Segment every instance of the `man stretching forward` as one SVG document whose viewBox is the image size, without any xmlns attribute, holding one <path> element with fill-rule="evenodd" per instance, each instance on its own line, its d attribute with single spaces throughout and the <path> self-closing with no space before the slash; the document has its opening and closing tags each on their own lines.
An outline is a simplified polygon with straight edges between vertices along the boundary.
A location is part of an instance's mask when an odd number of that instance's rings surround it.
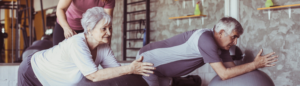
<svg viewBox="0 0 300 86">
<path fill-rule="evenodd" d="M 199 29 L 186 32 L 165 40 L 151 43 L 147 45 L 140 49 L 136 57 L 137 59 L 144 55 L 144 62 L 148 62 L 153 63 L 157 70 L 154 70 L 154 74 L 152 74 L 148 77 L 143 75 L 143 77 L 150 86 L 170 86 L 171 77 L 183 76 L 191 72 L 200 67 L 206 63 L 209 63 L 214 70 L 220 77 L 223 81 L 224 80 L 249 72 L 258 68 L 274 66 L 276 64 L 270 64 L 277 61 L 277 56 L 272 56 L 275 52 L 270 53 L 264 56 L 261 56 L 262 50 L 260 50 L 256 57 L 254 61 L 249 63 L 237 66 L 234 63 L 230 55 L 229 51 L 230 47 L 237 44 L 237 40 L 243 32 L 243 28 L 239 22 L 233 18 L 229 17 L 224 17 L 215 25 L 213 29 Z"/>
</svg>

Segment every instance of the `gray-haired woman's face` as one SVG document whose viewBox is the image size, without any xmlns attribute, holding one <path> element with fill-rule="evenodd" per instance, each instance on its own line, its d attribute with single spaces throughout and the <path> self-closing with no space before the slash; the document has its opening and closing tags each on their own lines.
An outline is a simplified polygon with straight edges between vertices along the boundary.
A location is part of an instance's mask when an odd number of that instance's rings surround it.
<svg viewBox="0 0 300 86">
<path fill-rule="evenodd" d="M 94 28 L 94 29 L 89 31 L 92 35 L 95 40 L 100 43 L 108 43 L 111 36 L 111 29 L 112 31 L 111 26 L 111 24 L 105 24 L 105 19 L 103 19 L 99 21 Z"/>
</svg>

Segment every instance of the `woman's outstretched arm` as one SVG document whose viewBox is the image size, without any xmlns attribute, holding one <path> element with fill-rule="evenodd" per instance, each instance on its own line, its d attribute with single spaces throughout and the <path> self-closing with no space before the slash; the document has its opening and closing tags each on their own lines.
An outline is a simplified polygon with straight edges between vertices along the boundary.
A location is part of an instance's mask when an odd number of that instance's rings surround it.
<svg viewBox="0 0 300 86">
<path fill-rule="evenodd" d="M 140 59 L 134 61 L 129 65 L 117 67 L 101 69 L 91 74 L 84 76 L 88 79 L 94 82 L 110 79 L 124 75 L 131 74 L 137 74 L 147 76 L 149 76 L 148 72 L 149 73 L 153 73 L 154 68 L 152 63 L 142 62 L 143 58 L 142 56 Z"/>
</svg>

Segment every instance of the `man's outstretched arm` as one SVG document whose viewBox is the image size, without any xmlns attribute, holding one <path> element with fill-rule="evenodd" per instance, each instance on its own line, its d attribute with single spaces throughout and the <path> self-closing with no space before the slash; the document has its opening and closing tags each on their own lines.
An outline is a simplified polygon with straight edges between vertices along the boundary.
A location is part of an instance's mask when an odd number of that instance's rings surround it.
<svg viewBox="0 0 300 86">
<path fill-rule="evenodd" d="M 262 52 L 262 48 L 255 58 L 256 59 L 252 62 L 237 66 L 232 62 L 227 62 L 223 64 L 222 62 L 218 62 L 210 63 L 211 66 L 216 72 L 220 77 L 222 80 L 226 80 L 242 74 L 252 71 L 258 68 L 269 67 L 276 65 L 274 64 L 270 64 L 277 61 L 277 55 L 275 56 L 271 56 L 276 53 L 275 52 L 267 54 L 268 55 L 262 56 L 261 57 Z M 227 67 L 223 66 L 226 65 Z"/>
</svg>

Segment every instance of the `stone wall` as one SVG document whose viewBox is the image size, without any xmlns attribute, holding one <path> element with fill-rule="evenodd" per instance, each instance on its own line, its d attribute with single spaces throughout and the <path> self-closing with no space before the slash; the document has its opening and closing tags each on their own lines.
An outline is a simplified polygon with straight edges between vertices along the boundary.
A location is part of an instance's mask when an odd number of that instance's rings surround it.
<svg viewBox="0 0 300 86">
<path fill-rule="evenodd" d="M 243 62 L 248 62 L 252 61 L 261 48 L 263 51 L 263 55 L 272 52 L 276 52 L 276 55 L 279 55 L 278 61 L 274 67 L 260 68 L 265 72 L 271 77 L 274 82 L 276 86 L 300 86 L 300 57 L 299 59 L 300 42 L 299 37 L 300 39 L 300 7 L 292 8 L 291 13 L 291 18 L 289 18 L 288 9 L 271 10 L 271 16 L 269 21 L 268 16 L 268 11 L 260 11 L 256 8 L 264 7 L 265 0 L 240 0 L 240 22 L 244 29 L 244 34 L 240 38 L 240 45 L 239 45 L 242 50 L 246 54 L 246 58 Z M 299 4 L 300 2 L 299 0 L 272 0 L 274 4 L 281 5 Z"/>
</svg>

